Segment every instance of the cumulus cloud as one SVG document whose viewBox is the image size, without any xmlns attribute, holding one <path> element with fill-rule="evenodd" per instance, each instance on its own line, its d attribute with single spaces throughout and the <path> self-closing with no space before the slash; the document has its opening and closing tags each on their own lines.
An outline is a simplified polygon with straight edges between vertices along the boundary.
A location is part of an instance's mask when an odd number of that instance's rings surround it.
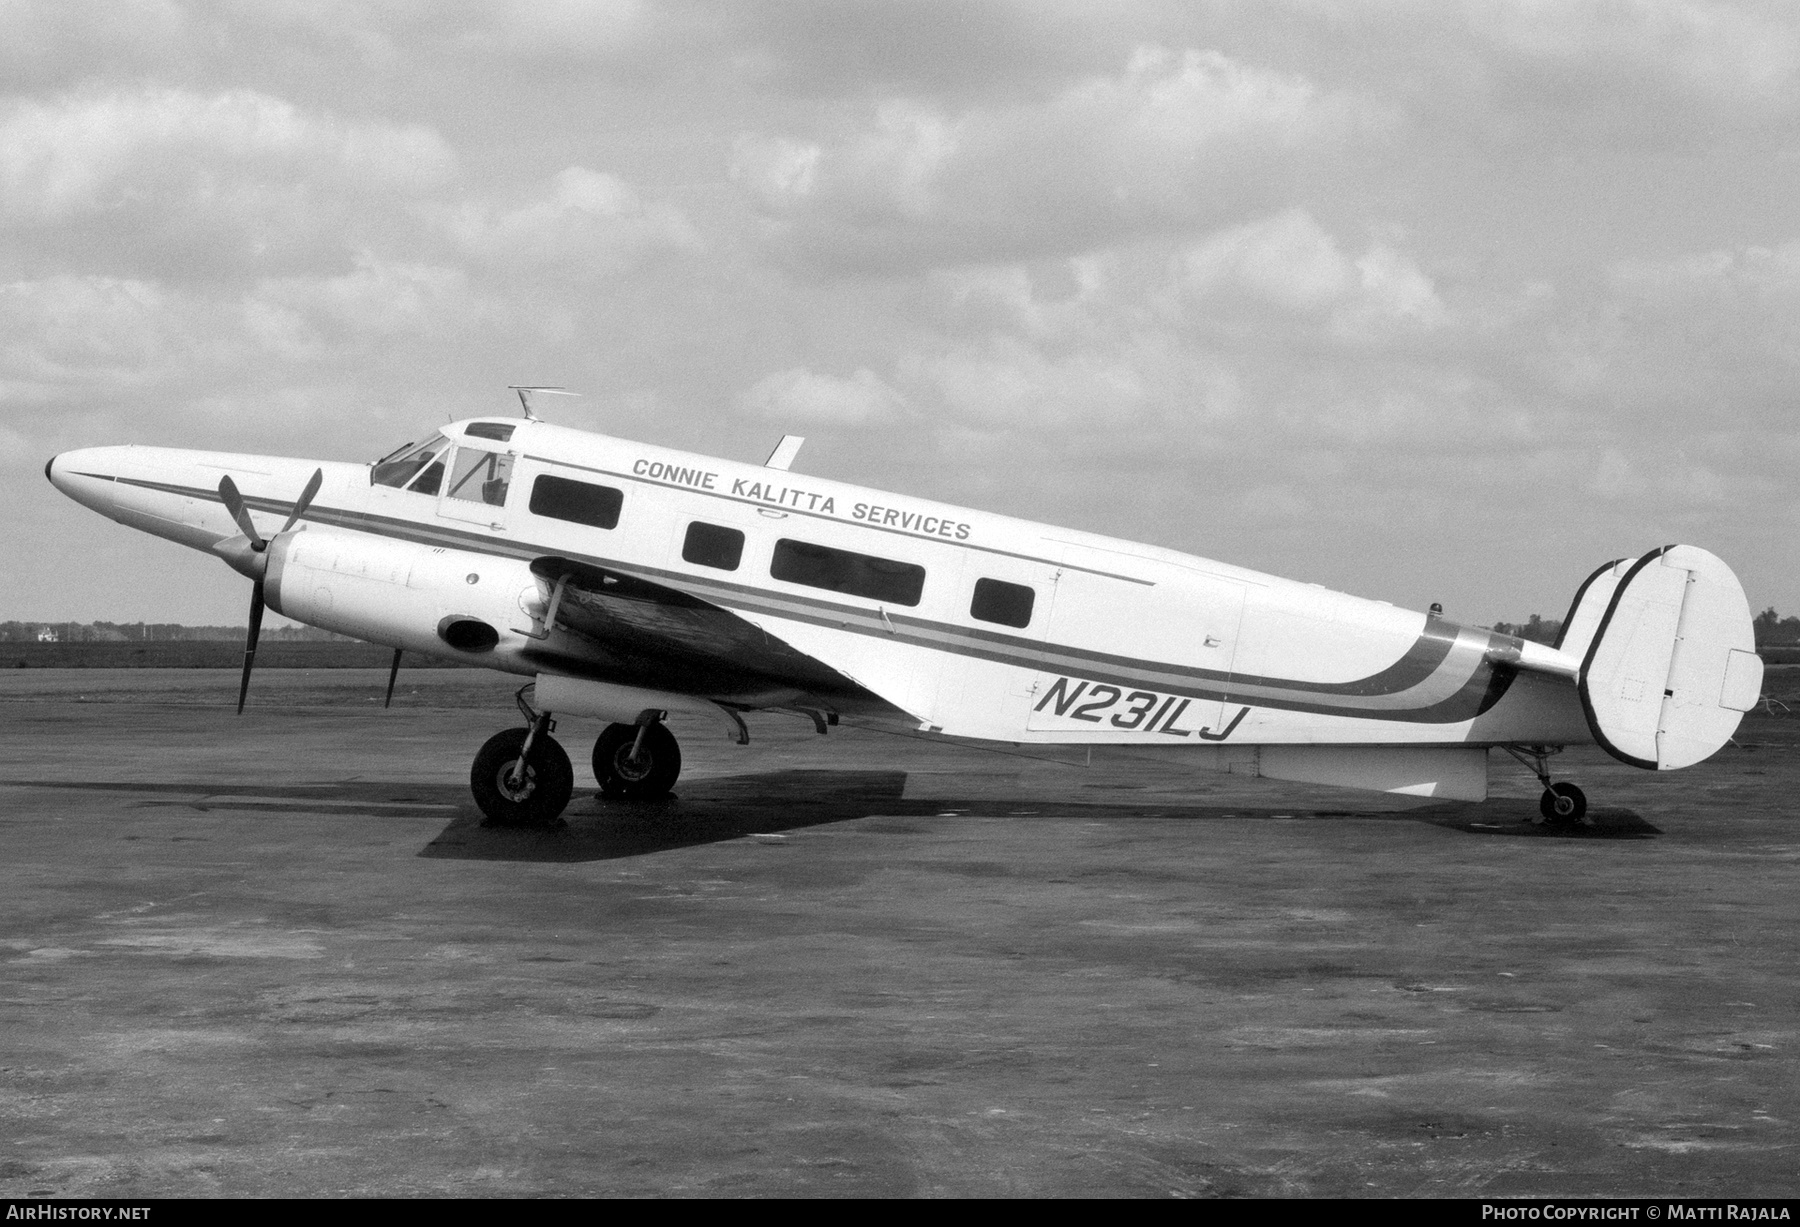
<svg viewBox="0 0 1800 1227">
<path fill-rule="evenodd" d="M 1301 210 L 1289 210 L 1185 244 L 1159 239 L 1070 259 L 943 270 L 931 276 L 934 292 L 920 307 L 925 332 L 897 362 L 897 378 L 919 404 L 939 406 L 945 428 L 1043 434 L 1045 446 L 1062 446 L 1070 463 L 1091 452 L 1096 435 L 1111 436 L 1104 445 L 1164 461 L 1176 455 L 1206 456 L 1238 443 L 1265 450 L 1272 440 L 1326 440 L 1358 447 L 1397 441 L 1408 448 L 1464 444 L 1522 430 L 1505 392 L 1465 370 L 1470 345 L 1491 344 L 1487 314 L 1458 317 L 1411 253 L 1391 242 L 1371 241 L 1358 253 Z"/>
<path fill-rule="evenodd" d="M 0 73 L 10 89 L 53 87 L 73 75 L 90 75 L 103 68 L 127 71 L 148 68 L 176 54 L 189 30 L 187 15 L 175 0 L 54 0 L 50 3 L 10 0 L 0 10 L 7 36 L 0 40 Z"/>
<path fill-rule="evenodd" d="M 1517 60 L 1558 72 L 1563 87 L 1593 99 L 1632 83 L 1661 88 L 1716 106 L 1771 114 L 1791 111 L 1800 101 L 1800 25 L 1788 6 L 1697 2 L 1693 0 L 1581 0 L 1575 3 L 1547 3 L 1542 0 L 1469 0 L 1464 9 L 1473 34 Z"/>
<path fill-rule="evenodd" d="M 398 222 L 397 207 L 447 187 L 457 172 L 457 158 L 442 137 L 422 126 L 347 121 L 253 90 L 208 93 L 153 87 L 17 102 L 0 112 L 0 246 L 21 268 L 117 274 L 182 281 L 344 267 L 357 238 Z"/>
<path fill-rule="evenodd" d="M 649 6 L 636 0 L 489 0 L 477 6 L 481 24 L 499 32 L 514 49 L 535 53 L 588 54 L 611 52 L 630 41 L 652 17 Z"/>
<path fill-rule="evenodd" d="M 0 208 L 13 221 L 50 221 L 119 209 L 144 200 L 203 205 L 220 192 L 220 180 L 237 177 L 250 182 L 284 181 L 300 176 L 368 189 L 411 191 L 438 186 L 455 171 L 455 156 L 442 138 L 424 127 L 353 123 L 306 112 L 284 100 L 246 89 L 206 96 L 179 89 L 153 88 L 134 92 L 14 104 L 0 123 Z"/>
<path fill-rule="evenodd" d="M 1041 105 L 970 109 L 955 115 L 922 103 L 891 101 L 859 133 L 828 143 L 781 136 L 747 135 L 737 145 L 733 175 L 776 222 L 790 249 L 851 264 L 926 264 L 1082 249 L 1143 233 L 1212 225 L 1281 198 L 1299 154 L 1318 154 L 1356 132 L 1379 127 L 1380 116 L 1347 95 L 1324 92 L 1303 77 L 1241 63 L 1216 51 L 1139 48 L 1121 73 L 1082 80 Z"/>
<path fill-rule="evenodd" d="M 1215 234 L 1190 246 L 1180 257 L 1184 284 L 1193 293 L 1205 295 L 1232 288 L 1292 311 L 1325 311 L 1342 301 L 1355 285 L 1355 269 L 1333 238 L 1305 210 L 1292 209 L 1263 220 Z"/>
<path fill-rule="evenodd" d="M 338 116 L 263 91 L 140 86 L 0 104 L 0 255 L 17 271 L 0 290 L 0 399 L 8 406 L 56 403 L 85 416 L 124 413 L 133 404 L 174 421 L 196 406 L 237 407 L 276 395 L 274 388 L 361 377 L 390 386 L 453 382 L 462 367 L 491 387 L 542 374 L 533 348 L 596 332 L 614 338 L 642 331 L 641 320 L 597 331 L 592 324 L 612 307 L 578 290 L 583 279 L 638 268 L 658 252 L 698 249 L 698 233 L 679 210 L 647 197 L 618 176 L 574 165 L 523 191 L 471 192 L 450 143 L 428 126 Z M 328 416 L 334 396 L 321 393 L 313 403 Z M 455 388 L 455 401 L 478 403 L 474 391 Z"/>
<path fill-rule="evenodd" d="M 1544 613 L 1599 559 L 1684 536 L 1782 576 L 1792 569 L 1757 526 L 1800 522 L 1790 474 L 1800 457 L 1800 237 L 1780 203 L 1793 197 L 1800 13 L 1755 0 L 1383 0 L 1379 3 L 945 0 L 554 3 L 464 0 L 451 7 L 13 0 L 0 62 L 0 426 L 38 449 L 128 439 L 372 455 L 413 426 L 503 405 L 505 383 L 561 382 L 591 395 L 554 406 L 560 420 L 723 454 L 761 457 L 771 423 L 838 437 L 834 475 L 1099 529 L 1407 600 L 1408 574 L 1446 574 L 1424 597 L 1550 589 Z M 0 521 L 48 515 L 36 484 L 0 496 Z"/>
<path fill-rule="evenodd" d="M 1385 0 L 1381 3 L 1347 4 L 1324 0 L 1278 0 L 1237 7 L 1223 23 L 1238 55 L 1260 55 L 1334 85 L 1351 87 L 1402 115 L 1414 138 L 1455 141 L 1488 155 L 1513 150 L 1534 164 L 1549 151 L 1716 150 L 1724 140 L 1792 147 L 1792 122 L 1800 108 L 1800 10 L 1766 0 Z M 1191 15 L 1194 26 L 1221 24 L 1215 11 Z"/>
<path fill-rule="evenodd" d="M 397 336 L 453 335 L 479 324 L 490 309 L 474 294 L 462 269 L 383 260 L 363 252 L 353 272 L 333 277 L 264 279 L 242 300 L 242 319 L 248 334 L 271 352 L 289 360 L 312 361 L 327 356 L 340 360 L 384 346 Z"/>
<path fill-rule="evenodd" d="M 1599 364 L 1589 378 L 1615 400 L 1638 408 L 1655 407 L 1661 420 L 1702 421 L 1725 406 L 1733 424 L 1792 428 L 1795 399 L 1800 396 L 1800 239 L 1777 247 L 1750 246 L 1693 253 L 1673 258 L 1620 260 L 1608 271 L 1608 309 L 1597 313 L 1589 329 Z"/>
<path fill-rule="evenodd" d="M 1077 431 L 1110 430 L 1129 425 L 1144 412 L 1151 396 L 1149 373 L 1125 355 L 1092 350 L 1056 357 L 1015 339 L 1001 337 L 979 346 L 956 347 L 913 364 L 910 375 L 931 385 L 959 423 L 985 428 L 1005 427 L 1017 431 L 1061 427 Z"/>
<path fill-rule="evenodd" d="M 741 398 L 740 405 L 747 412 L 773 421 L 826 426 L 844 426 L 864 424 L 892 417 L 904 407 L 905 401 L 901 395 L 867 368 L 859 368 L 847 378 L 820 373 L 801 367 L 773 373 L 757 381 Z"/>
<path fill-rule="evenodd" d="M 40 403 L 102 387 L 140 387 L 156 380 L 191 342 L 172 297 L 154 284 L 132 279 L 65 275 L 0 285 L 0 382 L 8 399 Z"/>
<path fill-rule="evenodd" d="M 379 261 L 365 255 L 355 270 L 342 276 L 266 278 L 238 297 L 135 279 L 69 275 L 0 285 L 0 399 L 13 403 L 58 403 L 86 411 L 122 397 L 165 396 L 209 382 L 236 384 L 271 370 L 296 378 L 307 364 L 345 364 L 390 351 L 395 338 L 426 339 L 462 333 L 481 324 L 489 308 L 455 269 Z"/>
<path fill-rule="evenodd" d="M 1374 340 L 1396 328 L 1430 329 L 1443 326 L 1450 316 L 1432 281 L 1409 255 L 1383 243 L 1372 243 L 1362 255 L 1353 258 L 1304 210 L 1296 209 L 1212 235 L 1188 248 L 1179 256 L 1183 288 L 1190 296 L 1243 295 L 1291 312 L 1330 313 L 1332 335 L 1345 342 Z"/>
<path fill-rule="evenodd" d="M 538 195 L 502 206 L 486 202 L 467 202 L 442 210 L 443 225 L 465 251 L 482 260 L 542 272 L 547 269 L 575 279 L 615 273 L 659 252 L 700 250 L 702 244 L 698 233 L 678 208 L 646 201 L 631 185 L 614 175 L 576 166 L 560 171 Z"/>
</svg>

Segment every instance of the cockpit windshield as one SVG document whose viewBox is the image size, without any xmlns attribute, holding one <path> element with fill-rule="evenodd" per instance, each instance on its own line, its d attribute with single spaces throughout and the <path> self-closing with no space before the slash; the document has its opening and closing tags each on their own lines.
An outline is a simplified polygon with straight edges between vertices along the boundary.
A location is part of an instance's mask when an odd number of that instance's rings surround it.
<svg viewBox="0 0 1800 1227">
<path fill-rule="evenodd" d="M 420 443 L 407 445 L 374 464 L 371 473 L 371 483 L 397 488 L 407 487 L 419 493 L 436 494 L 443 475 L 443 456 L 450 446 L 449 439 L 437 436 Z"/>
</svg>

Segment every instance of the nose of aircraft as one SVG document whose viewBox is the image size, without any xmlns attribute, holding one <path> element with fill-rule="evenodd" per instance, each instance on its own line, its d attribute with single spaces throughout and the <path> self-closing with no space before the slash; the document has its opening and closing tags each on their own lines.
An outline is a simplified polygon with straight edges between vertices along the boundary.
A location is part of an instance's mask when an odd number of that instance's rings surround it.
<svg viewBox="0 0 1800 1227">
<path fill-rule="evenodd" d="M 62 453 L 52 457 L 45 466 L 46 477 L 58 490 L 78 502 L 102 513 L 110 513 L 114 504 L 115 476 L 119 472 L 121 448 L 88 448 Z"/>
</svg>

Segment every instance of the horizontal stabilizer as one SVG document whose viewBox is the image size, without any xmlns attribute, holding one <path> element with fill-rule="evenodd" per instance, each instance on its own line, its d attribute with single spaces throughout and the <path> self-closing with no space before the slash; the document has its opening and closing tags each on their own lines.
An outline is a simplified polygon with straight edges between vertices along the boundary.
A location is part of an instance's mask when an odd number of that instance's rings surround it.
<svg viewBox="0 0 1800 1227">
<path fill-rule="evenodd" d="M 1578 690 L 1588 722 L 1597 742 L 1617 759 L 1641 768 L 1669 770 L 1703 761 L 1724 745 L 1761 694 L 1762 663 L 1755 653 L 1751 617 L 1741 585 L 1727 565 L 1706 550 L 1674 544 L 1595 574 L 1572 612 L 1570 631 L 1591 634 L 1583 661 Z M 1590 633 L 1584 626 L 1592 591 L 1610 584 L 1612 592 Z"/>
</svg>

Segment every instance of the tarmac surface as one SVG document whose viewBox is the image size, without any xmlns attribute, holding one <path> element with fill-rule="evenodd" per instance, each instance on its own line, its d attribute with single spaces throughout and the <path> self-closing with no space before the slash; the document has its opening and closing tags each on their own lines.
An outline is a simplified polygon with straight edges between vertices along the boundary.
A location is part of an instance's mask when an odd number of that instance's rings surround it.
<svg viewBox="0 0 1800 1227">
<path fill-rule="evenodd" d="M 394 710 L 379 710 L 385 671 L 262 671 L 240 719 L 230 670 L 13 670 L 0 678 L 0 1196 L 363 1195 L 1245 1195 L 1786 1197 L 1800 1189 L 1800 816 L 1800 718 L 1753 717 L 1709 764 L 1660 777 L 1575 749 L 1556 765 L 1589 792 L 1593 828 L 1535 827 L 1536 782 L 1497 756 L 1489 803 L 1445 804 L 1164 769 L 1086 769 L 766 716 L 738 748 L 711 727 L 680 730 L 687 764 L 675 801 L 637 805 L 596 800 L 584 764 L 599 722 L 568 720 L 559 733 L 583 784 L 561 830 L 485 829 L 466 791 L 469 759 L 486 736 L 515 722 L 507 679 L 450 670 L 404 674 Z"/>
</svg>

